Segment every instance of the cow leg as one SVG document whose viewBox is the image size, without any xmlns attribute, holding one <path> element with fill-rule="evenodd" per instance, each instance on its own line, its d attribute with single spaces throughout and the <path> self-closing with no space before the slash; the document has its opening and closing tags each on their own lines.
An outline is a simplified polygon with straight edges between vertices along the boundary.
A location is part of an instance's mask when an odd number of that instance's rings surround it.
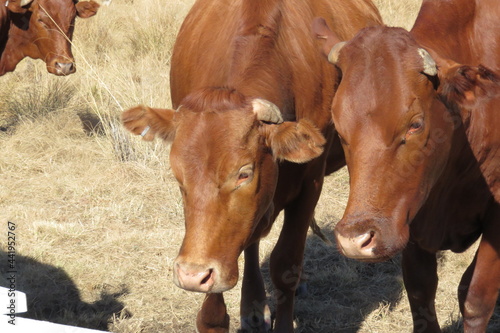
<svg viewBox="0 0 500 333">
<path fill-rule="evenodd" d="M 202 307 L 197 316 L 197 331 L 200 333 L 224 333 L 229 332 L 229 317 L 226 311 L 226 307 L 222 293 L 208 293 L 205 298 Z"/>
<path fill-rule="evenodd" d="M 276 290 L 276 319 L 274 332 L 293 332 L 293 321 L 294 299 L 295 291 L 300 281 L 300 277 L 302 270 L 302 264 L 306 238 L 309 225 L 314 213 L 314 209 L 320 194 L 322 182 L 318 181 L 312 181 L 309 190 L 305 186 L 300 196 L 290 205 L 285 208 L 285 214 L 283 226 L 279 239 L 271 255 L 270 261 L 271 277 Z"/>
<path fill-rule="evenodd" d="M 500 285 L 500 209 L 497 209 L 495 213 L 488 221 L 485 226 L 478 250 L 473 261 L 464 274 L 461 281 L 458 292 L 460 308 L 464 319 L 464 332 L 468 333 L 477 332 L 486 332 L 487 327 L 489 320 L 493 313 L 498 298 Z"/>
<path fill-rule="evenodd" d="M 436 254 L 427 252 L 410 240 L 407 246 L 403 252 L 402 268 L 405 287 L 407 292 L 413 318 L 413 330 L 415 333 L 434 332 L 441 332 L 436 316 L 435 305 L 435 297 L 438 283 Z"/>
<path fill-rule="evenodd" d="M 242 283 L 242 291 L 240 312 L 241 318 L 241 332 L 268 332 L 271 328 L 271 314 L 267 302 L 264 284 L 260 269 L 259 256 L 259 242 L 256 242 L 244 250 L 245 260 L 244 273 Z"/>
</svg>

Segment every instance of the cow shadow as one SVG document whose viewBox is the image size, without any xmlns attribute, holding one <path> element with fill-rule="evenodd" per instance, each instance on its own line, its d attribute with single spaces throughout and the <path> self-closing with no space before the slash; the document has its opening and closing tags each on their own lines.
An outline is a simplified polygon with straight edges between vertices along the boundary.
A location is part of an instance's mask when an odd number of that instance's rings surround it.
<svg viewBox="0 0 500 333">
<path fill-rule="evenodd" d="M 301 292 L 295 299 L 295 307 L 294 316 L 297 333 L 329 333 L 333 332 L 350 333 L 359 332 L 368 330 L 362 325 L 369 316 L 383 316 L 394 309 L 405 295 L 401 267 L 401 254 L 387 261 L 379 263 L 365 263 L 346 258 L 338 252 L 333 231 L 326 229 L 321 230 L 333 244 L 328 245 L 315 235 L 307 237 L 304 259 L 303 275 L 306 283 L 306 291 L 302 288 Z M 268 299 L 272 312 L 276 307 L 274 293 L 274 287 L 270 279 L 269 260 L 269 255 L 261 265 L 262 273 L 268 293 Z M 500 332 L 500 297 L 488 326 L 487 333 Z M 461 318 L 448 324 L 441 323 L 442 333 L 454 333 L 463 332 L 463 322 Z M 409 309 L 406 317 L 411 322 L 411 314 Z M 411 332 L 411 323 L 406 331 Z M 338 220 L 334 216 L 328 220 Z"/>
<path fill-rule="evenodd" d="M 401 298 L 401 294 L 404 288 L 399 257 L 380 263 L 364 263 L 349 259 L 340 254 L 335 243 L 328 245 L 315 235 L 311 235 L 307 239 L 304 257 L 303 276 L 307 286 L 301 289 L 295 300 L 295 315 L 296 332 L 303 333 L 358 332 L 367 316 L 382 306 L 389 311 L 396 306 Z M 275 291 L 270 279 L 269 264 L 269 257 L 261 264 L 261 269 L 265 282 L 267 291 L 272 295 Z M 333 243 L 335 239 L 332 230 L 326 230 L 322 231 Z M 273 312 L 275 308 L 274 297 L 268 297 Z M 331 216 L 333 220 L 339 220 Z"/>
<path fill-rule="evenodd" d="M 129 292 L 122 286 L 117 289 L 104 286 L 100 292 L 100 299 L 92 303 L 84 302 L 77 287 L 65 271 L 61 268 L 40 262 L 32 258 L 15 254 L 15 288 L 26 294 L 28 311 L 17 316 L 67 325 L 102 330 L 106 330 L 113 317 L 128 317 L 132 316 L 124 309 L 124 305 L 118 299 Z M 0 278 L 0 286 L 9 288 L 10 283 L 7 279 L 9 270 L 7 252 L 0 251 L 0 270 L 2 274 Z"/>
</svg>

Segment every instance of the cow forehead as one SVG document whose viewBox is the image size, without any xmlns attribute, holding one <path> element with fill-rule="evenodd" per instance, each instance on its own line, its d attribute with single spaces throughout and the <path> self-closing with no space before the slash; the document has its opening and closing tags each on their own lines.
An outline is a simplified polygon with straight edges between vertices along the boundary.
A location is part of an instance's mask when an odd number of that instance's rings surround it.
<svg viewBox="0 0 500 333">
<path fill-rule="evenodd" d="M 76 9 L 75 4 L 77 3 L 73 0 L 36 0 L 38 5 L 40 6 L 40 12 L 48 14 L 54 18 L 54 19 L 58 18 L 71 19 L 76 15 Z M 69 16 L 68 14 L 73 14 Z"/>
<path fill-rule="evenodd" d="M 171 162 L 177 169 L 181 169 L 183 173 L 208 173 L 226 174 L 245 164 L 251 163 L 256 156 L 258 143 L 258 123 L 253 112 L 242 110 L 215 112 L 208 111 L 202 112 L 192 112 L 188 110 L 181 110 L 177 116 L 178 123 L 175 138 L 172 144 L 171 157 Z"/>
<path fill-rule="evenodd" d="M 363 31 L 346 45 L 341 54 L 339 65 L 342 71 L 342 79 L 334 101 L 334 118 L 345 117 L 361 117 L 371 119 L 384 118 L 384 122 L 390 122 L 389 115 L 397 116 L 406 114 L 417 99 L 425 97 L 429 90 L 428 79 L 421 73 L 422 61 L 418 54 L 418 46 L 408 32 L 398 28 L 374 27 Z"/>
<path fill-rule="evenodd" d="M 349 81 L 355 84 L 367 79 L 371 79 L 373 89 L 382 88 L 386 86 L 395 86 L 399 85 L 401 80 L 412 82 L 422 69 L 422 59 L 418 52 L 419 46 L 410 34 L 405 30 L 400 28 L 380 27 L 370 27 L 363 30 L 345 46 L 342 50 L 339 63 L 343 76 L 349 76 Z"/>
</svg>

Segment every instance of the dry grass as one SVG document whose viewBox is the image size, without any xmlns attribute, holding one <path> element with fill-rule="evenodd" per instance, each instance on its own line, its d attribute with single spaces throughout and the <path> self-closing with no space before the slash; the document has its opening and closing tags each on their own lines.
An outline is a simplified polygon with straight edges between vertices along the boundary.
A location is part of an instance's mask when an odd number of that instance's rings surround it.
<svg viewBox="0 0 500 333">
<path fill-rule="evenodd" d="M 16 222 L 18 281 L 18 288 L 27 292 L 30 305 L 29 317 L 122 333 L 143 332 L 194 332 L 194 317 L 204 296 L 180 290 L 172 282 L 171 268 L 183 236 L 183 215 L 180 197 L 169 167 L 168 150 L 161 142 L 146 144 L 125 134 L 117 119 L 122 109 L 141 103 L 156 106 L 170 106 L 168 74 L 171 49 L 178 28 L 193 1 L 183 0 L 167 3 L 157 0 L 116 0 L 108 7 L 103 6 L 95 18 L 77 21 L 74 50 L 78 68 L 77 73 L 67 78 L 50 77 L 41 61 L 26 60 L 15 71 L 0 78 L 0 126 L 8 130 L 0 133 L 0 222 L 6 232 L 7 221 Z M 398 259 L 380 264 L 364 264 L 346 259 L 311 235 L 308 240 L 304 266 L 309 283 L 309 294 L 296 300 L 297 332 L 410 332 L 411 318 L 403 289 Z M 461 323 L 455 292 L 461 274 L 472 258 L 473 252 L 460 255 L 444 254 L 440 266 L 440 282 L 437 304 L 441 324 L 449 332 L 455 332 Z M 343 169 L 328 178 L 317 211 L 317 220 L 332 240 L 332 228 L 342 215 L 348 192 L 348 175 Z M 392 25 L 411 26 L 420 1 L 376 0 L 387 22 Z M 233 331 L 239 326 L 239 286 L 225 294 Z M 262 243 L 262 269 L 267 277 L 267 260 L 278 234 L 278 225 Z M 6 270 L 5 241 L 0 239 L 1 269 Z M 500 324 L 497 314 L 493 323 L 498 331 Z"/>
</svg>

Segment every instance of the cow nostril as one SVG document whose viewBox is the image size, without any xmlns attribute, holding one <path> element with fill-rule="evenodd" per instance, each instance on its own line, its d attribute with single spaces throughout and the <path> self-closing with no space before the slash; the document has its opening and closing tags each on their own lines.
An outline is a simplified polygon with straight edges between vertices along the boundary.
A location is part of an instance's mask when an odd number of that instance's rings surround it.
<svg viewBox="0 0 500 333">
<path fill-rule="evenodd" d="M 356 259 L 367 259 L 374 258 L 378 240 L 377 239 L 377 233 L 374 229 L 369 229 L 361 234 L 354 235 L 353 237 L 345 237 L 340 233 L 336 231 L 336 236 L 339 247 L 342 253 L 348 257 Z"/>
<path fill-rule="evenodd" d="M 211 269 L 208 269 L 206 273 L 207 273 L 205 277 L 201 280 L 200 285 L 204 285 L 208 283 L 209 283 L 210 279 L 212 278 L 213 270 L 213 269 L 209 268 Z"/>
<path fill-rule="evenodd" d="M 215 268 L 203 268 L 196 265 L 182 264 L 176 263 L 176 273 L 174 278 L 174 282 L 180 287 L 184 289 L 192 291 L 207 292 L 211 290 L 215 283 Z"/>
<path fill-rule="evenodd" d="M 375 234 L 376 233 L 372 230 L 363 235 L 363 241 L 361 245 L 361 248 L 363 248 L 367 247 L 371 243 L 374 238 Z"/>
</svg>

